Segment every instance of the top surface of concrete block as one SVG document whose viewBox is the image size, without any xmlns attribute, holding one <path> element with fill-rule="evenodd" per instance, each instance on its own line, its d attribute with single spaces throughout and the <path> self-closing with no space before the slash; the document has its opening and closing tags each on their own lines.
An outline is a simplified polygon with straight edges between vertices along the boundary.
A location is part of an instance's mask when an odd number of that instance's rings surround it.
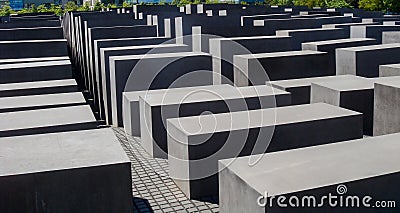
<svg viewBox="0 0 400 213">
<path fill-rule="evenodd" d="M 400 134 L 389 135 L 323 145 L 260 155 L 250 156 L 255 159 L 260 157 L 258 162 L 251 167 L 249 165 L 249 157 L 242 157 L 234 160 L 232 159 L 221 160 L 220 163 L 228 168 L 259 193 L 263 194 L 267 191 L 271 195 L 278 195 L 301 191 L 347 182 L 398 172 L 400 171 L 400 165 L 395 163 L 400 161 L 400 147 L 399 142 Z M 339 167 L 341 172 L 337 172 Z"/>
<path fill-rule="evenodd" d="M 51 61 L 35 62 L 20 63 L 6 64 L 0 64 L 0 70 L 5 69 L 13 69 L 24 68 L 43 67 L 48 67 L 64 65 L 71 65 L 71 62 L 68 60 L 59 60 L 55 61 Z M 56 67 L 55 69 L 57 69 Z"/>
<path fill-rule="evenodd" d="M 393 87 L 400 88 L 400 76 L 395 76 L 391 77 L 386 77 L 376 78 L 374 82 L 375 83 L 376 83 L 389 86 Z"/>
<path fill-rule="evenodd" d="M 173 125 L 178 129 L 183 129 L 180 127 L 184 127 L 183 134 L 190 135 L 206 134 L 209 133 L 229 131 L 254 128 L 294 123 L 317 120 L 347 116 L 360 115 L 360 113 L 323 103 L 317 103 L 315 104 L 309 104 L 275 108 L 256 110 L 227 113 L 189 117 L 184 117 L 176 119 L 169 119 L 169 124 Z M 208 124 L 206 125 L 200 125 L 202 124 Z"/>
<path fill-rule="evenodd" d="M 304 44 L 311 45 L 317 45 L 315 46 L 324 45 L 330 45 L 346 43 L 358 42 L 365 41 L 373 41 L 376 39 L 368 38 L 350 38 L 348 39 L 341 39 L 329 40 L 321 41 L 311 42 L 303 43 L 304 46 Z"/>
<path fill-rule="evenodd" d="M 385 65 L 379 65 L 383 67 L 388 67 L 393 68 L 400 69 L 400 64 L 389 64 Z"/>
<path fill-rule="evenodd" d="M 110 60 L 120 60 L 143 59 L 162 58 L 168 58 L 181 57 L 200 56 L 210 56 L 209 54 L 201 52 L 180 52 L 178 53 L 159 53 L 155 54 L 137 55 L 118 56 L 114 56 L 110 57 Z"/>
<path fill-rule="evenodd" d="M 43 43 L 60 42 L 67 42 L 67 40 L 65 39 L 50 39 L 46 40 L 25 40 L 9 41 L 0 41 L 0 44 L 5 44 L 22 43 Z"/>
<path fill-rule="evenodd" d="M 297 56 L 306 55 L 314 55 L 325 54 L 325 52 L 315 51 L 305 50 L 303 51 L 294 51 L 280 52 L 264 53 L 252 54 L 236 55 L 233 57 L 240 57 L 248 59 L 266 58 L 283 57 Z"/>
<path fill-rule="evenodd" d="M 27 129 L 45 127 L 60 125 L 64 125 L 80 123 L 91 122 L 95 122 L 96 120 L 89 106 L 79 106 L 65 107 L 44 109 L 36 110 L 32 110 L 16 112 L 0 113 L 0 120 L 10 122 L 0 122 L 0 131 L 9 131 L 23 129 Z"/>
<path fill-rule="evenodd" d="M 64 93 L 52 94 L 38 95 L 20 96 L 0 98 L 0 111 L 3 109 L 19 108 L 39 106 L 52 105 L 57 105 L 78 104 L 82 104 L 86 103 L 86 102 L 81 92 L 74 92 L 72 93 Z"/>
<path fill-rule="evenodd" d="M 305 32 L 310 32 L 327 31 L 332 31 L 330 32 L 338 31 L 338 32 L 342 30 L 339 28 L 332 29 L 326 28 L 317 28 L 315 29 L 301 29 L 285 30 L 277 30 L 276 33 L 277 36 L 289 36 L 292 34 L 290 33 Z"/>
<path fill-rule="evenodd" d="M 327 81 L 335 79 L 336 80 L 350 80 L 355 79 L 353 80 L 359 79 L 363 79 L 365 78 L 361 77 L 353 75 L 339 75 L 335 76 L 317 77 L 310 78 L 296 79 L 272 81 L 266 83 L 272 85 L 277 86 L 280 88 L 289 88 L 296 87 L 311 86 L 311 83 L 314 83 Z"/>
<path fill-rule="evenodd" d="M 361 78 L 359 79 L 353 79 L 341 80 L 327 81 L 314 83 L 321 86 L 329 88 L 336 91 L 350 91 L 368 89 L 373 89 L 374 87 L 374 79 Z"/>
<path fill-rule="evenodd" d="M 248 36 L 238 37 L 222 38 L 215 38 L 215 40 L 228 41 L 242 40 L 246 40 L 263 39 L 267 39 L 272 38 L 270 39 L 281 38 L 289 38 L 292 36 L 280 36 L 272 35 L 270 36 Z"/>
<path fill-rule="evenodd" d="M 7 91 L 16 90 L 31 89 L 40 88 L 53 87 L 72 86 L 77 86 L 77 82 L 73 79 L 66 79 L 64 80 L 56 80 L 42 81 L 28 82 L 18 83 L 0 84 L 0 91 Z"/>
<path fill-rule="evenodd" d="M 31 58 L 24 58 L 6 59 L 0 59 L 0 64 L 13 63 L 30 62 L 41 62 L 48 61 L 65 60 L 69 60 L 69 57 L 67 56 L 63 56 L 61 57 L 49 57 Z"/>
<path fill-rule="evenodd" d="M 348 51 L 352 51 L 356 52 L 361 51 L 370 51 L 386 49 L 396 48 L 400 48 L 400 44 L 379 44 L 381 45 L 376 45 L 362 46 L 356 47 L 342 48 L 338 50 Z"/>
<path fill-rule="evenodd" d="M 145 96 L 145 100 L 150 106 L 154 106 L 176 104 L 181 104 L 201 102 L 205 102 L 219 100 L 227 100 L 231 99 L 255 97 L 281 95 L 290 93 L 269 86 L 263 85 L 258 86 L 240 87 L 234 87 L 222 88 L 217 90 L 205 89 L 200 89 L 188 92 L 187 91 L 166 93 L 164 94 L 158 94 L 147 96 Z"/>
<path fill-rule="evenodd" d="M 91 130 L 68 132 L 23 136 L 12 137 L 8 138 L 0 138 L 0 168 L 0 176 L 4 176 L 51 171 L 87 167 L 126 163 L 130 162 L 114 134 L 111 129 L 96 129 Z"/>
</svg>

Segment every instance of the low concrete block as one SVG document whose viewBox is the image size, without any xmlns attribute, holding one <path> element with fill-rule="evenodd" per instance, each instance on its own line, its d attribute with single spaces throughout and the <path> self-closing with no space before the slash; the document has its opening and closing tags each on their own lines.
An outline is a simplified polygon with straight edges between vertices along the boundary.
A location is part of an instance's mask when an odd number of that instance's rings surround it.
<svg viewBox="0 0 400 213">
<path fill-rule="evenodd" d="M 383 200 L 399 202 L 400 194 L 398 190 L 399 186 L 400 168 L 399 164 L 393 163 L 400 160 L 399 134 L 375 137 L 343 142 L 259 155 L 223 160 L 219 161 L 219 196 L 220 200 L 219 210 L 224 213 L 231 212 L 277 212 L 284 211 L 296 212 L 300 209 L 307 212 L 360 212 L 376 212 L 373 200 Z M 298 198 L 300 204 L 292 208 L 288 201 L 292 196 Z M 337 201 L 336 205 L 321 200 L 325 195 L 326 199 L 330 195 L 333 200 Z M 248 162 L 258 158 L 258 163 L 250 166 Z M 397 206 L 393 208 L 388 208 L 387 211 L 396 211 Z M 258 205 L 258 198 L 261 204 L 268 203 L 264 206 Z M 363 198 L 365 202 L 370 207 L 363 205 Z M 364 199 L 367 195 L 373 199 Z M 322 201 L 323 205 L 317 207 Z M 339 204 L 341 197 L 343 202 Z M 271 200 L 272 195 L 276 198 Z M 294 204 L 296 199 L 292 199 Z"/>
<path fill-rule="evenodd" d="M 382 43 L 385 44 L 396 43 L 400 43 L 400 32 L 383 32 L 382 35 L 383 39 L 382 37 Z"/>
<path fill-rule="evenodd" d="M 270 81 L 266 82 L 266 84 L 274 87 L 291 93 L 292 101 L 292 105 L 305 104 L 310 104 L 311 84 L 320 82 L 338 80 L 336 81 L 349 80 L 353 80 L 362 79 L 364 78 L 352 75 L 339 75 L 337 76 L 332 76 L 318 77 L 298 79 L 283 80 L 275 81 Z"/>
<path fill-rule="evenodd" d="M 387 65 L 380 65 L 379 68 L 379 77 L 385 77 L 396 76 L 400 76 L 400 64 L 391 64 Z"/>
<path fill-rule="evenodd" d="M 0 97 L 5 97 L 20 96 L 31 95 L 52 94 L 57 93 L 74 92 L 78 92 L 78 87 L 76 81 L 73 79 L 66 79 L 64 80 L 56 80 L 44 81 L 26 82 L 20 83 L 0 84 Z"/>
<path fill-rule="evenodd" d="M 328 53 L 316 51 L 305 51 L 291 51 L 285 52 L 265 53 L 241 55 L 234 55 L 234 81 L 236 86 L 256 85 L 265 84 L 266 81 L 285 80 L 289 79 L 313 77 L 327 76 L 335 74 L 334 70 L 329 70 L 328 67 L 329 60 Z"/>
<path fill-rule="evenodd" d="M 363 131 L 362 122 L 362 114 L 338 107 L 322 103 L 307 105 L 291 106 L 268 109 L 198 116 L 172 119 L 168 119 L 168 146 L 169 154 L 168 159 L 170 176 L 188 197 L 192 199 L 212 195 L 218 195 L 218 160 L 268 152 L 272 152 L 324 144 L 353 139 L 362 138 Z"/>
<path fill-rule="evenodd" d="M 351 33 L 350 37 L 353 38 L 372 38 L 376 39 L 379 43 L 382 43 L 382 33 L 386 31 L 398 31 L 400 30 L 400 26 L 379 25 L 364 25 L 362 26 L 351 26 L 351 30 L 350 28 Z"/>
<path fill-rule="evenodd" d="M 24 111 L 0 113 L 0 120 L 10 122 L 0 122 L 0 137 L 6 137 L 15 136 L 36 134 L 69 131 L 89 129 L 97 127 L 97 122 L 89 106 L 86 105 L 82 106 L 77 106 L 54 108 Z"/>
<path fill-rule="evenodd" d="M 45 134 L 4 138 L 0 138 L 0 163 L 1 167 L 0 176 L 0 209 L 4 212 L 60 212 L 64 213 L 71 212 L 131 212 L 133 208 L 132 201 L 132 192 L 131 169 L 130 161 L 110 128 L 91 130 Z"/>
<path fill-rule="evenodd" d="M 171 91 L 164 94 L 160 94 L 140 97 L 140 114 L 141 142 L 143 147 L 151 156 L 159 158 L 168 158 L 167 131 L 167 119 L 180 117 L 184 117 L 204 114 L 220 113 L 242 111 L 276 107 L 290 105 L 290 93 L 264 85 L 253 87 L 232 87 L 228 88 L 204 89 L 200 88 L 196 90 L 183 92 L 175 92 Z"/>
<path fill-rule="evenodd" d="M 336 50 L 336 73 L 339 75 L 345 74 L 349 74 L 361 76 L 366 77 L 379 77 L 379 65 L 397 63 L 400 61 L 400 44 L 383 44 L 381 45 L 375 45 L 356 47 L 345 48 L 341 48 Z"/>
<path fill-rule="evenodd" d="M 68 56 L 67 43 L 65 39 L 56 39 L 52 40 L 29 40 L 7 41 L 0 41 L 0 49 L 3 49 L 0 53 L 0 59 L 32 58 L 47 57 L 57 57 Z"/>
<path fill-rule="evenodd" d="M 38 81 L 55 80 L 73 78 L 71 64 L 69 60 L 64 60 L 62 61 L 57 61 L 35 62 L 22 63 L 8 64 L 4 64 L 0 65 L 0 83 L 15 83 L 33 81 Z"/>
</svg>

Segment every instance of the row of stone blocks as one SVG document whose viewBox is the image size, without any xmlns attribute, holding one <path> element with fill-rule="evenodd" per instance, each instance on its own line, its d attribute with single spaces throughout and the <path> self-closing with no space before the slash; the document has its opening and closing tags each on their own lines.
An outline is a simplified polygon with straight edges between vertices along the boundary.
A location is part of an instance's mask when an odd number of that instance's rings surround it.
<svg viewBox="0 0 400 213">
<path fill-rule="evenodd" d="M 116 137 L 111 129 L 98 129 L 98 125 L 92 111 L 74 79 L 74 75 L 67 51 L 67 41 L 62 39 L 62 27 L 38 27 L 32 28 L 0 30 L 0 46 L 2 50 L 0 56 L 0 186 L 0 212 L 129 212 L 133 209 L 132 202 L 132 187 L 130 162 Z"/>
</svg>

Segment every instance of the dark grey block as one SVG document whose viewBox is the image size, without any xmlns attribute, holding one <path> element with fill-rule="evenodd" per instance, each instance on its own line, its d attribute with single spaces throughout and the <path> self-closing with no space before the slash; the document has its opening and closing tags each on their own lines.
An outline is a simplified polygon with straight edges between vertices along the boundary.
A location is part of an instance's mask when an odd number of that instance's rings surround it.
<svg viewBox="0 0 400 213">
<path fill-rule="evenodd" d="M 47 133 L 67 131 L 81 130 L 95 128 L 97 127 L 97 122 L 89 106 L 85 105 L 83 106 L 77 106 L 53 108 L 45 109 L 33 110 L 14 112 L 0 113 L 0 120 L 10 122 L 0 122 L 0 137 L 6 137 L 24 135 Z"/>
<path fill-rule="evenodd" d="M 252 87 L 249 87 L 208 88 L 208 89 L 199 88 L 191 91 L 169 91 L 164 94 L 160 94 L 140 96 L 140 113 L 141 143 L 144 149 L 152 156 L 158 158 L 168 158 L 167 131 L 167 119 L 174 118 L 200 115 L 204 113 L 220 113 L 242 111 L 277 107 L 290 105 L 290 93 L 264 85 Z"/>
<path fill-rule="evenodd" d="M 233 86 L 225 84 L 220 85 L 203 86 L 191 87 L 173 88 L 167 89 L 163 89 L 149 90 L 139 91 L 123 92 L 123 104 L 122 108 L 123 114 L 123 123 L 124 129 L 126 133 L 132 136 L 140 137 L 140 118 L 139 97 L 141 96 L 161 94 L 165 94 L 171 92 L 192 92 L 198 90 L 211 90 L 229 88 Z"/>
<path fill-rule="evenodd" d="M 354 139 L 362 138 L 363 133 L 362 120 L 362 114 L 338 107 L 322 103 L 316 104 L 292 106 L 249 111 L 169 119 L 167 129 L 168 127 L 169 174 L 177 184 L 190 199 L 213 195 L 218 195 L 218 160 L 268 152 L 272 152 L 324 144 Z"/>
<path fill-rule="evenodd" d="M 366 38 L 354 38 L 352 39 L 343 39 L 331 40 L 321 41 L 302 43 L 302 50 L 308 50 L 326 52 L 328 53 L 329 61 L 329 65 L 328 65 L 330 70 L 336 70 L 336 61 L 335 52 L 337 48 L 341 48 L 354 47 L 358 46 L 375 45 L 379 43 L 374 39 Z"/>
<path fill-rule="evenodd" d="M 311 84 L 315 83 L 327 81 L 332 81 L 353 80 L 362 79 L 364 78 L 352 75 L 339 75 L 337 76 L 332 76 L 318 77 L 298 79 L 283 80 L 273 81 L 267 81 L 266 84 L 274 87 L 291 93 L 292 100 L 292 104 L 296 105 L 301 104 L 310 104 Z"/>
<path fill-rule="evenodd" d="M 210 53 L 213 57 L 213 71 L 215 75 L 213 80 L 214 84 L 218 84 L 225 83 L 233 84 L 234 80 L 233 67 L 233 56 L 240 54 L 262 53 L 273 52 L 277 52 L 295 50 L 292 46 L 291 40 L 292 38 L 288 36 L 251 36 L 247 37 L 240 37 L 222 38 L 218 38 L 210 39 L 209 43 L 210 47 Z"/>
<path fill-rule="evenodd" d="M 291 18 L 291 15 L 288 13 L 283 13 L 281 14 L 267 14 L 253 15 L 249 15 L 241 16 L 241 26 L 253 26 L 254 24 L 254 20 L 258 20 L 273 19 L 280 19 Z"/>
<path fill-rule="evenodd" d="M 24 63 L 4 64 L 0 64 L 0 83 L 13 83 L 35 81 L 57 80 L 64 79 L 69 79 L 73 77 L 72 72 L 71 64 L 69 60 L 65 60 L 61 61 L 55 61 L 33 62 Z"/>
<path fill-rule="evenodd" d="M 349 74 L 361 76 L 366 77 L 379 77 L 379 65 L 397 63 L 400 61 L 400 44 L 383 44 L 381 45 L 375 45 L 365 46 L 346 48 L 341 48 L 336 50 L 336 73 L 339 75 L 345 74 Z"/>
<path fill-rule="evenodd" d="M 400 91 L 399 93 L 400 85 L 400 77 L 389 77 L 382 80 L 377 81 L 374 88 L 374 130 L 373 135 L 379 135 L 388 134 L 400 132 L 400 120 L 398 114 L 400 110 Z"/>
<path fill-rule="evenodd" d="M 390 64 L 386 65 L 380 65 L 379 68 L 379 77 L 385 77 L 396 76 L 400 76 L 400 64 Z"/>
<path fill-rule="evenodd" d="M 0 51 L 0 59 L 17 59 L 28 58 L 51 57 L 64 57 L 68 56 L 67 44 L 65 39 L 55 39 L 53 40 L 30 40 L 8 41 L 0 41 L 0 49 L 3 51 Z"/>
<path fill-rule="evenodd" d="M 0 176 L 0 209 L 4 212 L 98 212 L 132 212 L 132 192 L 131 169 L 130 161 L 110 128 L 91 130 L 45 134 L 30 136 L 22 136 L 6 138 L 0 138 L 0 163 L 1 167 Z"/>
<path fill-rule="evenodd" d="M 311 97 L 310 102 L 313 103 L 320 103 L 318 102 L 327 103 L 336 106 L 341 107 L 363 113 L 363 121 L 364 135 L 373 136 L 373 121 L 374 89 L 374 80 L 370 79 L 360 79 L 352 80 L 337 80 L 312 83 L 311 88 Z"/>
<path fill-rule="evenodd" d="M 266 81 L 284 80 L 289 79 L 313 77 L 335 75 L 334 70 L 329 70 L 328 68 L 329 58 L 327 53 L 316 51 L 305 51 L 293 51 L 269 53 L 265 53 L 241 55 L 234 55 L 234 75 L 235 85 L 240 86 L 245 86 L 250 84 L 255 85 L 265 84 Z"/>
<path fill-rule="evenodd" d="M 379 43 L 382 43 L 382 33 L 386 31 L 398 31 L 400 30 L 400 26 L 379 25 L 365 25 L 363 26 L 352 26 L 350 30 L 351 30 L 351 38 L 372 38 L 376 39 Z"/>
<path fill-rule="evenodd" d="M 363 22 L 357 23 L 351 22 L 353 23 L 349 23 L 331 24 L 327 24 L 322 26 L 322 28 L 330 29 L 335 28 L 340 28 L 345 30 L 345 35 L 346 33 L 347 37 L 350 37 L 351 33 L 351 26 L 355 26 L 372 25 L 376 25 L 379 23 L 375 22 L 367 23 Z"/>
<path fill-rule="evenodd" d="M 70 93 L 47 94 L 41 95 L 18 96 L 10 97 L 6 97 L 0 98 L 0 113 L 9 112 L 31 110 L 42 109 L 60 107 L 74 106 L 78 105 L 82 105 L 87 104 L 81 92 L 72 92 Z"/>
<path fill-rule="evenodd" d="M 300 209 L 307 212 L 350 212 L 355 213 L 360 211 L 369 213 L 376 212 L 378 208 L 373 208 L 376 200 L 380 200 L 400 202 L 399 184 L 400 170 L 399 164 L 393 163 L 400 160 L 399 134 L 375 137 L 292 150 L 288 151 L 223 160 L 219 161 L 219 178 L 220 190 L 219 195 L 220 201 L 219 209 L 221 213 L 234 212 L 279 212 L 283 210 L 290 212 L 297 212 L 299 208 L 291 207 L 288 202 L 291 196 L 296 197 L 306 205 Z M 276 196 L 271 203 L 267 203 L 265 208 L 257 204 L 257 200 L 264 197 L 270 201 L 272 196 Z M 397 207 L 378 209 L 385 212 L 397 211 Z M 250 167 L 249 162 L 255 159 L 259 161 Z M 321 207 L 315 207 L 321 204 L 321 200 L 325 195 L 326 199 Z M 277 200 L 283 204 L 288 204 L 286 208 L 278 205 Z M 328 198 L 330 193 L 333 202 L 329 205 Z M 317 204 L 313 204 L 311 197 L 316 198 Z M 340 196 L 343 200 L 342 204 L 339 203 Z M 363 199 L 367 196 L 372 199 Z M 363 203 L 370 205 L 368 208 Z M 262 198 L 261 203 L 266 202 Z M 281 195 L 284 199 L 279 198 Z"/>
<path fill-rule="evenodd" d="M 178 53 L 165 53 L 140 55 L 118 56 L 110 57 L 110 85 L 112 120 L 112 125 L 118 126 L 122 126 L 122 92 L 149 90 L 154 89 L 161 89 L 181 87 L 212 85 L 212 67 L 211 56 L 205 53 L 187 52 L 180 52 Z"/>
<path fill-rule="evenodd" d="M 0 84 L 0 97 L 22 96 L 29 95 L 54 94 L 53 93 L 77 92 L 78 92 L 78 87 L 76 81 L 72 79 L 66 79 L 64 80 L 56 80 L 44 81 L 26 82 L 20 83 Z"/>
<path fill-rule="evenodd" d="M 4 29 L 0 29 L 0 41 L 9 41 L 28 40 L 43 40 L 58 39 L 62 39 L 63 37 L 63 29 L 60 27 L 37 27 L 35 28 L 22 28 Z"/>
</svg>

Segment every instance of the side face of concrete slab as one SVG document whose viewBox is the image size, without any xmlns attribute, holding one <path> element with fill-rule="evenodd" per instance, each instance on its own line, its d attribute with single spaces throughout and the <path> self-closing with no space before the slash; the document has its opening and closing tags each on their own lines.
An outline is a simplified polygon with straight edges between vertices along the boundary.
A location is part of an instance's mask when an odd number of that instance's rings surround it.
<svg viewBox="0 0 400 213">
<path fill-rule="evenodd" d="M 389 134 L 393 133 L 400 132 L 400 119 L 396 116 L 400 109 L 400 102 L 399 104 L 400 96 L 400 85 L 395 80 L 393 81 L 375 83 L 374 104 L 374 136 L 378 135 Z"/>
<path fill-rule="evenodd" d="M 99 129 L 82 131 L 57 133 L 41 135 L 0 138 L 0 151 L 1 155 L 0 164 L 2 168 L 0 175 L 0 210 L 7 212 L 29 212 L 33 210 L 40 212 L 89 212 L 93 211 L 100 212 L 132 212 L 132 187 L 130 162 L 111 129 Z"/>
</svg>

